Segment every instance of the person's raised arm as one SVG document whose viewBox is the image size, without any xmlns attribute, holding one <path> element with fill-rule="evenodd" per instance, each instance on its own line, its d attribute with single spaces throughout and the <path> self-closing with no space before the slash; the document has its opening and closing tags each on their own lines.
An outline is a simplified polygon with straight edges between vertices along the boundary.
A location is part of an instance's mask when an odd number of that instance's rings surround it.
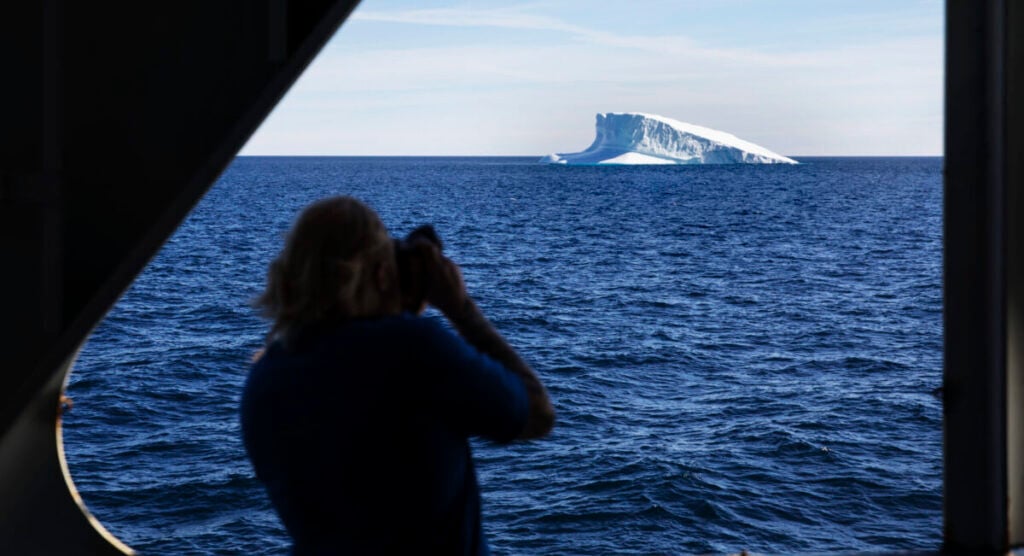
<svg viewBox="0 0 1024 556">
<path fill-rule="evenodd" d="M 481 352 L 501 363 L 524 382 L 529 400 L 529 410 L 527 423 L 519 438 L 524 439 L 539 438 L 549 433 L 554 424 L 554 411 L 547 392 L 534 371 L 518 354 L 498 332 L 467 293 L 459 268 L 449 259 L 438 253 L 429 287 L 428 302 L 440 310 L 452 324 L 463 338 Z"/>
</svg>

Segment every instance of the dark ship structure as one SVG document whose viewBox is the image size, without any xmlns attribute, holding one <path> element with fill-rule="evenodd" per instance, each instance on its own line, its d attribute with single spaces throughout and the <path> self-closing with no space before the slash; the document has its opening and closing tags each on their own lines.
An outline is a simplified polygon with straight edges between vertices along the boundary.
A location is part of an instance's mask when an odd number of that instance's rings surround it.
<svg viewBox="0 0 1024 556">
<path fill-rule="evenodd" d="M 12 1 L 0 5 L 0 99 L 0 491 L 0 551 L 4 554 L 124 554 L 132 551 L 107 533 L 82 505 L 63 460 L 58 399 L 77 352 L 92 330 L 210 186 L 358 2 L 354 0 L 252 0 L 93 3 L 56 0 Z M 1024 545 L 1024 2 L 1013 0 L 947 0 L 944 183 L 944 551 L 996 555 Z"/>
</svg>

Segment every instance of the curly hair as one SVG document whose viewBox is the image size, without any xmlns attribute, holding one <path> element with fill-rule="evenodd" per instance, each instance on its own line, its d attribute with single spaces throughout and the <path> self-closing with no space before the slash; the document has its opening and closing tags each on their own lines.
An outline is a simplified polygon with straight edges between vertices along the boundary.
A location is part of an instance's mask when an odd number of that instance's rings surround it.
<svg viewBox="0 0 1024 556">
<path fill-rule="evenodd" d="M 385 278 L 395 281 L 393 242 L 379 217 L 370 207 L 353 197 L 339 196 L 318 200 L 303 210 L 287 237 L 283 250 L 269 266 L 266 289 L 253 303 L 264 316 L 274 320 L 267 338 L 268 343 L 280 338 L 287 342 L 298 328 L 327 320 L 375 316 L 381 313 L 387 300 L 376 284 L 379 270 L 385 268 Z"/>
</svg>

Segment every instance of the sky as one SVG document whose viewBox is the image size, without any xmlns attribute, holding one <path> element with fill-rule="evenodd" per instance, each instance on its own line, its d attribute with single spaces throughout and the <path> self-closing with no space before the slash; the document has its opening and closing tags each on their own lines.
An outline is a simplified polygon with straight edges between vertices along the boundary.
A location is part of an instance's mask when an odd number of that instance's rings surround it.
<svg viewBox="0 0 1024 556">
<path fill-rule="evenodd" d="M 597 112 L 645 112 L 722 130 L 782 154 L 794 156 L 893 156 L 942 154 L 944 8 L 942 0 L 636 0 L 613 2 L 575 0 L 501 1 L 479 0 L 443 1 L 363 0 L 243 149 L 241 155 L 528 155 L 583 151 L 593 140 Z"/>
</svg>

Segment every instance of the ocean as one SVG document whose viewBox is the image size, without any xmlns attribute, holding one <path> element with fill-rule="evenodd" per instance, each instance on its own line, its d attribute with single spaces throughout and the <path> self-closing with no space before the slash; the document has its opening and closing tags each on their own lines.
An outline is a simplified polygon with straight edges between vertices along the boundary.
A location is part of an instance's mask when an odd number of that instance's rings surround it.
<svg viewBox="0 0 1024 556">
<path fill-rule="evenodd" d="M 250 360 L 268 327 L 248 304 L 264 285 L 265 271 L 299 210 L 313 200 L 336 194 L 355 195 L 374 207 L 394 235 L 403 235 L 419 224 L 433 223 L 482 309 L 547 383 L 559 418 L 550 438 L 505 447 L 474 441 L 486 534 L 496 554 L 678 554 L 750 551 L 769 553 L 938 549 L 942 524 L 942 416 L 936 390 L 942 381 L 942 158 L 799 158 L 801 165 L 571 167 L 536 164 L 537 158 L 242 157 L 235 160 L 93 333 L 74 366 L 67 389 L 75 404 L 64 420 L 64 439 L 71 475 L 87 506 L 110 531 L 136 550 L 152 554 L 285 554 L 289 541 L 251 469 L 239 438 L 238 403 Z"/>
</svg>

